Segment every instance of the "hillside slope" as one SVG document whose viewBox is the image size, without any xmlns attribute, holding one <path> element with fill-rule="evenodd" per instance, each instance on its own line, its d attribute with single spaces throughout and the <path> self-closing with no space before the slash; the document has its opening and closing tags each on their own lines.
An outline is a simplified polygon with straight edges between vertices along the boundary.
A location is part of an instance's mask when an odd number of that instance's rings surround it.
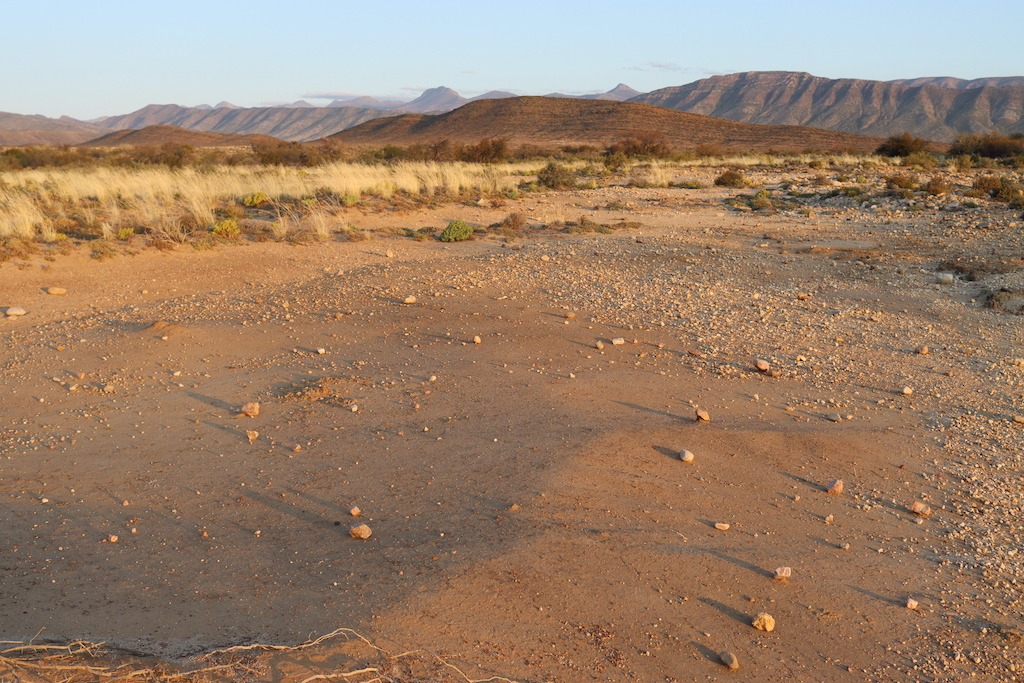
<svg viewBox="0 0 1024 683">
<path fill-rule="evenodd" d="M 369 121 L 329 137 L 353 145 L 412 144 L 446 139 L 474 143 L 483 138 L 505 137 L 514 144 L 561 145 L 587 144 L 604 146 L 633 131 L 655 131 L 664 133 L 672 147 L 682 149 L 710 143 L 728 149 L 756 150 L 845 149 L 871 151 L 881 143 L 881 139 L 796 126 L 760 126 L 697 115 L 639 103 L 603 100 L 561 99 L 542 97 L 518 97 L 473 102 L 451 112 L 434 116 L 411 114 Z"/>
<path fill-rule="evenodd" d="M 89 147 L 103 147 L 153 145 L 160 145 L 169 143 L 184 144 L 197 147 L 243 146 L 264 143 L 275 143 L 280 141 L 272 137 L 263 135 L 236 135 L 188 130 L 180 127 L 160 125 L 154 125 L 142 129 L 116 131 L 84 143 L 80 146 Z"/>
<path fill-rule="evenodd" d="M 749 72 L 708 78 L 686 85 L 662 89 L 636 97 L 631 101 L 743 122 L 776 125 L 801 125 L 859 134 L 886 136 L 906 131 L 933 140 L 952 141 L 961 130 L 974 133 L 995 130 L 1003 133 L 1024 132 L 1024 86 L 985 86 L 960 89 L 926 85 L 915 87 L 886 82 L 848 79 L 833 80 L 794 72 Z"/>
</svg>

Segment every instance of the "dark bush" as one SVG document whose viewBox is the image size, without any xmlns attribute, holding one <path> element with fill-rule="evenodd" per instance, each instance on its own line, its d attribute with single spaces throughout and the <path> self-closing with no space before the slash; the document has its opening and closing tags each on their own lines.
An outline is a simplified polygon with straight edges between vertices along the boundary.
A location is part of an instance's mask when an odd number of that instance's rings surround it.
<svg viewBox="0 0 1024 683">
<path fill-rule="evenodd" d="M 605 154 L 609 156 L 620 154 L 630 157 L 655 158 L 666 158 L 672 154 L 672 150 L 668 144 L 667 136 L 663 133 L 658 131 L 635 131 L 627 134 L 608 147 Z"/>
<path fill-rule="evenodd" d="M 1006 135 L 994 132 L 977 135 L 962 134 L 958 136 L 948 152 L 950 156 L 968 155 L 979 158 L 983 157 L 1004 159 L 1024 155 L 1024 134 L 1016 133 L 1012 135 Z"/>
<path fill-rule="evenodd" d="M 881 145 L 876 150 L 876 154 L 893 157 L 893 156 L 904 157 L 917 152 L 926 152 L 928 147 L 928 142 L 922 138 L 913 136 L 908 131 L 900 134 L 891 136 Z"/>
<path fill-rule="evenodd" d="M 998 191 L 1002 186 L 1002 179 L 993 175 L 982 175 L 975 178 L 972 188 L 977 191 L 987 195 L 991 195 Z"/>
</svg>

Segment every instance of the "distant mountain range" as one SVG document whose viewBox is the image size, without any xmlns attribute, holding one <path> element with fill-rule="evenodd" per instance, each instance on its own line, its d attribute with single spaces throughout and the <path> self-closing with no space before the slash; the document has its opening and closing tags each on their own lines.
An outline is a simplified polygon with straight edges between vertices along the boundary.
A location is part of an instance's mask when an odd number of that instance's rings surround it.
<svg viewBox="0 0 1024 683">
<path fill-rule="evenodd" d="M 710 145 L 732 150 L 853 150 L 869 152 L 877 148 L 883 139 L 798 126 L 767 126 L 730 121 L 632 102 L 541 97 L 516 97 L 497 100 L 476 101 L 446 113 L 433 115 L 411 114 L 373 119 L 329 137 L 353 146 L 407 145 L 447 139 L 455 142 L 474 143 L 484 138 L 507 138 L 512 144 L 534 144 L 543 146 L 588 145 L 604 147 L 633 132 L 650 131 L 664 134 L 670 146 L 681 149 Z"/>
<path fill-rule="evenodd" d="M 918 136 L 938 141 L 951 141 L 961 132 L 976 133 L 994 131 L 1005 133 L 1024 132 L 1024 86 L 1013 84 L 1018 78 L 959 81 L 957 88 L 928 84 L 917 85 L 865 80 L 819 78 L 806 73 L 782 72 L 747 72 L 703 79 L 687 85 L 661 89 L 635 97 L 633 101 L 743 122 L 778 125 L 801 125 L 860 134 L 887 136 L 907 131 Z M 988 81 L 1007 81 L 1010 85 L 993 85 Z M 944 81 L 948 79 L 913 79 L 917 81 Z"/>
<path fill-rule="evenodd" d="M 545 96 L 551 103 L 563 100 L 629 101 L 745 123 L 805 126 L 848 133 L 882 137 L 904 132 L 942 142 L 950 142 L 961 132 L 1024 133 L 1024 77 L 997 77 L 968 80 L 942 77 L 880 81 L 822 78 L 798 72 L 747 72 L 707 78 L 683 85 L 641 94 L 622 83 L 606 93 L 569 96 L 558 92 Z M 377 118 L 408 114 L 442 114 L 476 102 L 517 98 L 510 92 L 493 91 L 468 99 L 448 87 L 428 89 L 413 101 L 401 102 L 364 97 L 337 99 L 322 107 L 304 101 L 267 107 L 242 108 L 225 101 L 213 106 L 150 105 L 129 114 L 84 121 L 0 113 L 0 145 L 35 144 L 76 144 L 114 130 L 139 129 L 154 125 L 170 125 L 198 131 L 240 135 L 266 135 L 286 140 L 307 141 L 324 137 Z"/>
</svg>

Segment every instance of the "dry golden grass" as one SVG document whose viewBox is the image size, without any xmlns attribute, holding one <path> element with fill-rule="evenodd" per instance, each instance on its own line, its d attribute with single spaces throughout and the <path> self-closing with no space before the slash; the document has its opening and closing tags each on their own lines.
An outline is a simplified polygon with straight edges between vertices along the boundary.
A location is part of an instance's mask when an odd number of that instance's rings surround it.
<svg viewBox="0 0 1024 683">
<path fill-rule="evenodd" d="M 389 166 L 337 163 L 306 170 L 277 167 L 222 167 L 212 172 L 192 169 L 172 170 L 166 168 L 130 169 L 107 168 L 26 170 L 0 173 L 0 238 L 14 237 L 50 240 L 59 239 L 56 225 L 72 213 L 106 233 L 125 227 L 158 229 L 162 222 L 186 219 L 205 228 L 215 223 L 215 208 L 261 191 L 274 201 L 328 194 L 358 198 L 367 193 L 389 199 L 397 191 L 427 195 L 473 191 L 496 194 L 516 187 L 519 174 L 530 171 L 532 164 L 486 165 L 462 163 L 428 163 L 406 162 Z M 312 229 L 320 235 L 329 228 L 318 218 Z"/>
</svg>

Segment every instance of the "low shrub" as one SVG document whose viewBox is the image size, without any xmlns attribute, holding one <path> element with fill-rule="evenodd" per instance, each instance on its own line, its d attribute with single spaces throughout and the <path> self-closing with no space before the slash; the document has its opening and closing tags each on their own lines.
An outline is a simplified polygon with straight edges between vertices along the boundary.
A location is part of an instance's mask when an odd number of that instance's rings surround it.
<svg viewBox="0 0 1024 683">
<path fill-rule="evenodd" d="M 936 175 L 930 178 L 922 187 L 923 190 L 930 195 L 935 196 L 946 194 L 950 192 L 952 188 L 949 182 L 941 176 Z"/>
<path fill-rule="evenodd" d="M 917 185 L 917 178 L 914 174 L 906 173 L 901 173 L 896 175 L 885 177 L 887 189 L 914 189 Z"/>
<path fill-rule="evenodd" d="M 224 220 L 217 222 L 212 229 L 212 234 L 216 237 L 224 239 L 236 239 L 241 233 L 241 229 L 237 220 L 233 218 L 229 218 Z"/>
<path fill-rule="evenodd" d="M 1024 155 L 1024 134 L 1018 133 L 1007 135 L 996 132 L 990 132 L 979 135 L 962 134 L 958 136 L 949 151 L 950 156 L 968 155 L 972 157 L 980 157 L 1004 159 Z"/>
<path fill-rule="evenodd" d="M 714 179 L 714 184 L 718 186 L 738 188 L 746 186 L 748 182 L 744 177 L 741 171 L 733 169 L 725 171 Z"/>
<path fill-rule="evenodd" d="M 562 164 L 555 162 L 549 162 L 538 174 L 538 183 L 542 186 L 550 189 L 561 190 L 573 188 L 576 184 L 576 178 L 572 170 Z"/>
<path fill-rule="evenodd" d="M 934 156 L 926 152 L 914 152 L 904 157 L 902 161 L 902 166 L 913 168 L 918 168 L 924 170 L 931 170 L 937 165 L 937 161 Z"/>
<path fill-rule="evenodd" d="M 466 222 L 459 220 L 452 220 L 440 234 L 439 240 L 443 242 L 452 242 L 469 240 L 473 235 L 473 230 Z"/>
<path fill-rule="evenodd" d="M 918 152 L 926 152 L 928 147 L 928 143 L 925 139 L 911 135 L 908 131 L 900 134 L 890 136 L 885 142 L 876 149 L 876 154 L 889 157 L 905 157 Z"/>
<path fill-rule="evenodd" d="M 271 201 L 269 197 L 265 192 L 261 191 L 248 195 L 243 198 L 243 204 L 248 207 L 258 208 L 267 204 Z"/>
</svg>

